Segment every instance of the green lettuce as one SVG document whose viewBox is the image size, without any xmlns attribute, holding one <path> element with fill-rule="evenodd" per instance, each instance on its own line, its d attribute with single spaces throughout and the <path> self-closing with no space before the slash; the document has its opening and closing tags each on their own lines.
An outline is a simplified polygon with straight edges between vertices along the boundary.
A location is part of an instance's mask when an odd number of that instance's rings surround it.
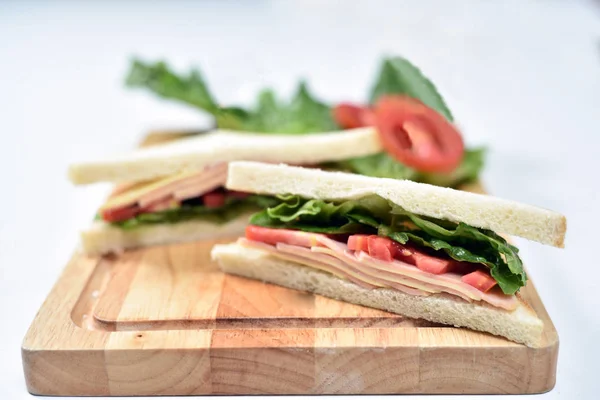
<svg viewBox="0 0 600 400">
<path fill-rule="evenodd" d="M 255 109 L 246 109 L 239 107 L 221 107 L 210 92 L 207 85 L 199 71 L 194 69 L 186 76 L 180 76 L 171 70 L 165 62 L 145 63 L 140 60 L 133 60 L 125 85 L 131 87 L 146 88 L 164 98 L 176 100 L 200 109 L 215 116 L 218 128 L 267 133 L 275 132 L 292 134 L 330 131 L 339 129 L 332 116 L 330 107 L 319 101 L 310 93 L 307 84 L 302 81 L 291 101 L 287 104 L 277 99 L 273 91 L 265 90 L 260 93 Z"/>
<path fill-rule="evenodd" d="M 404 179 L 446 187 L 457 187 L 465 183 L 476 181 L 483 166 L 485 153 L 485 148 L 466 149 L 460 165 L 450 173 L 423 173 L 399 163 L 386 153 L 382 153 L 349 159 L 337 162 L 333 162 L 324 164 L 324 168 L 331 169 L 342 170 L 363 175 L 383 178 Z"/>
<path fill-rule="evenodd" d="M 418 99 L 431 108 L 436 110 L 450 121 L 453 121 L 453 116 L 443 99 L 431 81 L 426 77 L 422 73 L 417 67 L 404 58 L 400 57 L 384 59 L 377 79 L 372 89 L 370 97 L 370 103 L 374 104 L 381 96 L 391 94 L 399 94 Z"/>
<path fill-rule="evenodd" d="M 492 231 L 473 227 L 463 223 L 458 223 L 415 215 L 376 195 L 368 196 L 359 199 L 335 202 L 315 199 L 307 200 L 296 195 L 278 196 L 279 203 L 256 214 L 251 219 L 251 224 L 268 227 L 293 229 L 330 234 L 343 234 L 362 233 L 386 236 L 402 244 L 410 243 L 436 251 L 443 252 L 455 260 L 481 264 L 487 266 L 503 292 L 512 295 L 525 285 L 527 278 L 517 248 L 509 244 L 501 237 Z"/>
<path fill-rule="evenodd" d="M 333 118 L 330 107 L 319 101 L 310 93 L 306 82 L 301 81 L 295 94 L 288 105 L 278 100 L 272 90 L 266 90 L 260 93 L 256 108 L 250 112 L 243 129 L 248 131 L 270 133 L 284 133 L 297 134 L 314 132 L 333 131 L 339 129 Z"/>
<path fill-rule="evenodd" d="M 143 213 L 124 221 L 110 223 L 114 225 L 126 230 L 154 224 L 169 224 L 198 219 L 207 221 L 218 224 L 223 224 L 237 217 L 246 212 L 251 212 L 255 211 L 276 205 L 278 201 L 271 197 L 256 195 L 252 195 L 245 198 L 240 199 L 232 197 L 228 198 L 223 206 L 217 208 L 200 205 L 184 204 L 180 207 L 157 212 Z"/>
<path fill-rule="evenodd" d="M 179 75 L 172 71 L 165 62 L 148 63 L 134 59 L 125 83 L 130 87 L 147 89 L 164 98 L 176 100 L 205 111 L 213 115 L 219 128 L 254 132 L 299 134 L 339 130 L 333 118 L 331 107 L 315 98 L 310 92 L 305 82 L 301 82 L 290 102 L 280 101 L 272 90 L 264 90 L 259 94 L 254 108 L 245 108 L 233 106 L 221 107 L 210 91 L 200 72 L 194 69 L 188 75 Z M 450 174 L 430 173 L 421 173 L 400 163 L 385 153 L 353 158 L 340 162 L 323 164 L 324 168 L 343 170 L 369 176 L 411 180 L 449 187 L 456 187 L 463 183 L 476 180 L 483 166 L 484 149 L 466 150 L 462 163 Z M 387 94 L 401 94 L 416 98 L 433 108 L 452 121 L 452 114 L 432 82 L 422 74 L 420 70 L 406 59 L 399 57 L 392 57 L 383 60 L 370 95 L 371 105 L 380 97 Z"/>
<path fill-rule="evenodd" d="M 177 100 L 203 110 L 213 115 L 219 127 L 234 129 L 242 124 L 243 120 L 247 117 L 247 111 L 237 107 L 220 107 L 211 93 L 201 74 L 197 69 L 193 69 L 187 76 L 180 76 L 173 72 L 165 62 L 145 63 L 141 60 L 133 59 L 125 84 L 130 87 L 143 87 L 148 89 L 163 98 Z"/>
</svg>

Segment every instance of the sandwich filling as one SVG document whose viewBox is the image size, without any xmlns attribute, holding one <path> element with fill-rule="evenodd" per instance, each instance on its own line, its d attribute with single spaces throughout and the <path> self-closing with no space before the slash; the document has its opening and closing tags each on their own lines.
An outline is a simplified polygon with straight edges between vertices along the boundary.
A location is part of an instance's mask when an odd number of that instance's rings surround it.
<svg viewBox="0 0 600 400">
<path fill-rule="evenodd" d="M 470 301 L 481 301 L 500 308 L 511 310 L 517 307 L 516 293 L 527 281 L 517 249 L 496 233 L 464 224 L 415 215 L 376 195 L 351 200 L 333 201 L 310 199 L 287 195 L 277 197 L 278 203 L 254 215 L 244 237 L 238 240 L 239 245 L 261 249 L 276 257 L 324 271 L 369 289 L 388 287 L 413 295 L 428 296 L 435 293 L 445 293 Z"/>
<path fill-rule="evenodd" d="M 123 185 L 117 188 L 106 202 L 101 206 L 97 218 L 122 228 L 129 229 L 148 224 L 165 223 L 171 223 L 194 219 L 206 219 L 216 222 L 226 222 L 249 210 L 256 210 L 275 204 L 275 200 L 269 197 L 227 190 L 223 188 L 227 175 L 227 163 L 220 163 L 208 166 L 199 172 L 186 172 L 171 176 L 154 180 Z"/>
</svg>

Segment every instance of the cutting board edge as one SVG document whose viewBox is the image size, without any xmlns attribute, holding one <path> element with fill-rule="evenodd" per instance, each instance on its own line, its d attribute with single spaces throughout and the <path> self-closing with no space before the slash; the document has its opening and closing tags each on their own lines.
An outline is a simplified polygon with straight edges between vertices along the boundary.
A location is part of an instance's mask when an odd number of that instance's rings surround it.
<svg viewBox="0 0 600 400">
<path fill-rule="evenodd" d="M 184 356 L 181 349 L 168 349 L 160 352 L 161 361 L 168 364 L 192 358 L 194 365 L 185 372 L 187 381 L 194 381 L 193 388 L 182 391 L 168 383 L 158 387 L 148 387 L 148 381 L 156 371 L 151 367 L 146 375 L 139 375 L 140 364 L 126 361 L 132 359 L 143 360 L 155 355 L 156 349 L 128 350 L 126 354 L 117 350 L 106 351 L 101 349 L 75 351 L 69 350 L 23 351 L 24 368 L 27 388 L 30 393 L 38 395 L 97 396 L 234 394 L 471 394 L 536 394 L 548 392 L 554 388 L 556 381 L 555 369 L 558 352 L 556 346 L 536 357 L 538 366 L 554 370 L 547 379 L 523 388 L 512 386 L 496 376 L 492 382 L 475 382 L 449 376 L 431 378 L 432 369 L 452 371 L 457 365 L 453 363 L 444 364 L 436 352 L 444 349 L 424 350 L 398 346 L 376 352 L 379 359 L 386 359 L 388 365 L 411 357 L 426 358 L 428 362 L 417 371 L 401 371 L 398 376 L 389 375 L 381 385 L 371 385 L 361 388 L 341 383 L 337 368 L 337 360 L 344 359 L 368 358 L 371 351 L 357 348 L 324 348 L 320 349 L 296 348 L 239 348 L 197 349 L 187 350 Z M 258 358 L 263 359 L 273 357 L 273 362 L 260 366 L 261 370 L 255 375 L 231 369 L 232 363 L 242 366 Z M 304 380 L 290 386 L 272 387 L 273 378 L 281 378 L 282 372 L 291 383 L 294 376 L 305 376 Z M 333 365 L 335 372 L 326 371 L 311 379 L 307 377 L 314 368 L 315 359 L 319 365 Z M 279 361 L 282 349 L 288 359 L 294 358 L 297 366 L 282 370 Z M 252 380 L 252 387 L 240 387 L 233 384 L 249 375 Z M 362 373 L 367 374 L 368 362 L 364 370 L 355 370 L 347 376 L 354 377 Z M 132 375 L 135 380 L 123 383 L 119 378 Z M 502 367 L 502 362 L 495 366 L 486 361 L 486 367 Z M 304 361 L 297 362 L 299 355 L 304 354 Z M 309 386 L 302 386 L 307 378 Z M 296 367 L 303 362 L 307 367 Z M 481 348 L 482 353 L 489 351 Z M 477 358 L 474 352 L 471 357 Z"/>
</svg>

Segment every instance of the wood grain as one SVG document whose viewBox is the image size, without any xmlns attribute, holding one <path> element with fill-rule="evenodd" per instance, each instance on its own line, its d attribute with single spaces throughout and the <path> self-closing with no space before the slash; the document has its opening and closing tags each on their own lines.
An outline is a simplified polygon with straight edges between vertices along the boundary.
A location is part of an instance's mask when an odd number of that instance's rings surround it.
<svg viewBox="0 0 600 400">
<path fill-rule="evenodd" d="M 157 247 L 125 253 L 122 257 L 124 262 L 122 267 L 114 268 L 113 276 L 109 285 L 101 294 L 97 305 L 94 309 L 94 317 L 106 325 L 113 324 L 117 330 L 139 329 L 139 324 L 148 323 L 165 325 L 180 323 L 196 323 L 203 328 L 214 327 L 215 317 L 221 296 L 223 276 L 219 269 L 213 264 L 199 261 L 209 259 L 210 246 L 197 246 L 188 244 L 165 247 Z"/>
<path fill-rule="evenodd" d="M 541 393 L 554 387 L 558 350 L 558 335 L 531 281 L 521 292 L 545 324 L 542 347 L 533 349 L 487 334 L 408 319 L 401 316 L 233 276 L 224 276 L 209 258 L 209 250 L 215 242 L 208 241 L 129 251 L 118 257 L 96 258 L 75 254 L 39 311 L 23 341 L 22 353 L 26 384 L 31 393 L 49 395 L 175 395 L 202 394 L 313 394 L 402 393 Z M 153 135 L 146 143 L 155 143 L 173 138 L 173 135 Z"/>
</svg>

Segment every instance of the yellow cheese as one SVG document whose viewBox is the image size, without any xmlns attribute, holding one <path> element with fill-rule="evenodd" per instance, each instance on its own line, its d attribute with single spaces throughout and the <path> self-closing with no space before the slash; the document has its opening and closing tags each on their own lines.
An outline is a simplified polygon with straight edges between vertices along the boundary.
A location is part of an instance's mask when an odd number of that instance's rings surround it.
<svg viewBox="0 0 600 400">
<path fill-rule="evenodd" d="M 134 205 L 141 197 L 151 192 L 176 181 L 199 174 L 196 172 L 185 172 L 179 174 L 163 178 L 135 183 L 122 192 L 110 197 L 100 208 L 100 211 Z"/>
</svg>

